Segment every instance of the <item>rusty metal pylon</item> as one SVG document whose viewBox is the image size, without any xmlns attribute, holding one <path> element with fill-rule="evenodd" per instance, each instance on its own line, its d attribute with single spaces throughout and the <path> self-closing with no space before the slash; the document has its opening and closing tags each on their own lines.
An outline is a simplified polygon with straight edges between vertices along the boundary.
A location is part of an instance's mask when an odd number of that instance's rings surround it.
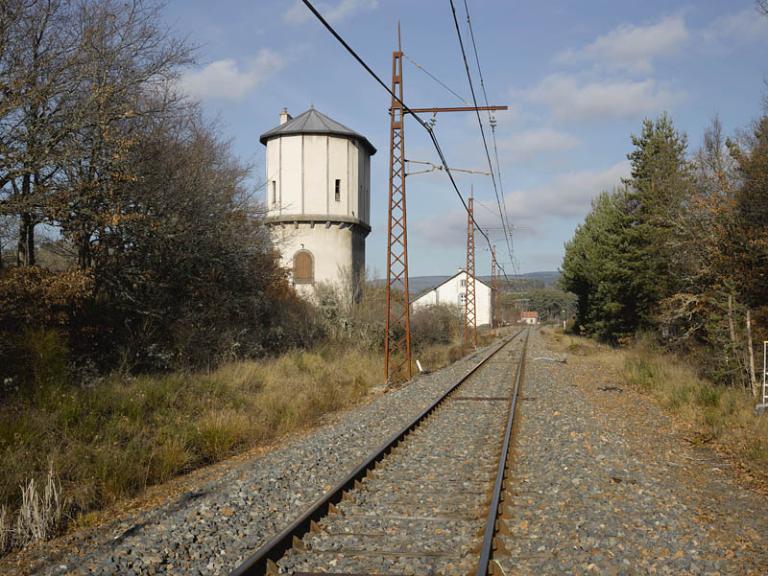
<svg viewBox="0 0 768 576">
<path fill-rule="evenodd" d="M 386 303 L 385 372 L 386 381 L 390 381 L 393 374 L 404 371 L 403 375 L 410 379 L 412 375 L 411 356 L 410 312 L 408 278 L 407 229 L 404 135 L 403 86 L 402 52 L 398 24 L 398 49 L 393 52 L 392 91 L 399 99 L 393 97 L 391 101 L 389 199 Z"/>
<path fill-rule="evenodd" d="M 474 231 L 475 225 L 473 217 L 473 196 L 468 199 L 467 255 L 466 256 L 466 272 L 467 276 L 465 300 L 464 329 L 464 340 L 465 344 L 470 344 L 477 348 L 476 295 L 475 272 L 475 252 Z"/>
<path fill-rule="evenodd" d="M 491 249 L 491 303 L 492 317 L 491 324 L 493 328 L 497 328 L 500 324 L 499 319 L 499 295 L 498 286 L 499 276 L 497 267 L 496 252 L 496 248 L 494 244 Z"/>
</svg>

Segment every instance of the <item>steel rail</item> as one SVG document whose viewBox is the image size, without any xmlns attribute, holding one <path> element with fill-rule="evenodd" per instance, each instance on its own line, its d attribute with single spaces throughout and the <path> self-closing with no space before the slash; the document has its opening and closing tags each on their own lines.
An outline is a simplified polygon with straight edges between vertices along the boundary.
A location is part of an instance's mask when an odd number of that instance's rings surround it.
<svg viewBox="0 0 768 576">
<path fill-rule="evenodd" d="M 501 501 L 501 494 L 504 484 L 511 441 L 517 402 L 525 362 L 525 358 L 530 332 L 527 330 L 520 359 L 517 367 L 513 394 L 510 400 L 509 414 L 504 436 L 493 492 L 486 523 L 480 557 L 477 569 L 476 576 L 486 576 L 490 574 L 490 562 L 493 549 L 494 538 L 497 531 L 497 523 L 499 515 L 499 508 Z"/>
<path fill-rule="evenodd" d="M 263 576 L 267 574 L 270 563 L 275 563 L 299 540 L 311 529 L 313 524 L 328 514 L 331 507 L 340 502 L 345 491 L 355 488 L 355 483 L 363 479 L 365 475 L 426 418 L 481 367 L 504 347 L 513 341 L 527 329 L 524 328 L 513 335 L 505 339 L 495 347 L 475 366 L 413 420 L 377 449 L 360 465 L 328 492 L 319 498 L 301 515 L 282 531 L 267 542 L 229 574 L 229 576 Z"/>
</svg>

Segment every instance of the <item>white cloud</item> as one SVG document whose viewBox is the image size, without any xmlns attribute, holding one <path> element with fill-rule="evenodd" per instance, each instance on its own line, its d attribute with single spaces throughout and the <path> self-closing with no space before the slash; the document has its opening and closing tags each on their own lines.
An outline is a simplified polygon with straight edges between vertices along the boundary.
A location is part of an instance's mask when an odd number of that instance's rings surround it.
<svg viewBox="0 0 768 576">
<path fill-rule="evenodd" d="M 268 49 L 262 49 L 254 59 L 244 65 L 240 65 L 233 59 L 224 59 L 215 61 L 198 70 L 190 71 L 183 75 L 178 84 L 181 91 L 196 99 L 211 99 L 215 98 L 235 100 L 240 99 L 257 86 L 265 79 L 284 65 L 284 60 L 280 55 Z"/>
<path fill-rule="evenodd" d="M 525 97 L 532 102 L 549 106 L 557 119 L 569 121 L 587 120 L 601 118 L 631 118 L 648 114 L 654 114 L 664 110 L 686 98 L 684 93 L 659 86 L 653 78 L 639 81 L 629 80 L 612 80 L 583 82 L 576 76 L 564 74 L 555 74 L 547 77 L 538 85 L 524 92 Z"/>
<path fill-rule="evenodd" d="M 768 40 L 768 19 L 757 13 L 756 8 L 749 8 L 736 13 L 724 15 L 717 18 L 700 32 L 701 39 L 707 44 L 724 47 L 751 42 Z"/>
<path fill-rule="evenodd" d="M 507 159 L 515 161 L 525 161 L 547 153 L 566 151 L 578 147 L 579 141 L 575 136 L 549 128 L 520 131 L 507 136 L 500 141 L 499 146 Z"/>
<path fill-rule="evenodd" d="M 336 23 L 354 15 L 359 12 L 369 10 L 375 10 L 378 6 L 378 0 L 341 0 L 334 5 L 327 3 L 317 3 L 317 9 L 329 23 Z M 283 15 L 283 20 L 287 23 L 296 25 L 301 24 L 309 20 L 313 16 L 304 4 L 298 0 L 296 0 L 291 6 Z"/>
<path fill-rule="evenodd" d="M 630 176 L 630 163 L 624 160 L 602 170 L 584 170 L 567 172 L 556 176 L 547 184 L 529 189 L 515 190 L 507 196 L 507 205 L 511 221 L 529 222 L 534 223 L 546 217 L 572 218 L 581 218 L 588 212 L 593 198 L 602 191 L 610 190 L 621 184 L 621 179 Z"/>
<path fill-rule="evenodd" d="M 622 25 L 597 39 L 583 48 L 562 52 L 555 59 L 560 63 L 593 62 L 598 65 L 614 69 L 618 69 L 647 74 L 653 70 L 653 59 L 675 53 L 686 43 L 690 36 L 685 22 L 681 16 L 669 16 L 654 24 L 646 26 Z"/>
<path fill-rule="evenodd" d="M 567 172 L 556 176 L 547 184 L 526 189 L 513 190 L 505 195 L 509 222 L 518 229 L 520 234 L 536 235 L 541 224 L 548 219 L 580 219 L 588 213 L 593 198 L 603 191 L 610 190 L 621 184 L 621 179 L 630 176 L 630 163 L 625 160 L 601 170 L 586 170 Z M 466 239 L 466 212 L 460 209 L 454 210 L 412 223 L 413 231 L 431 242 L 441 245 L 462 245 Z M 483 228 L 495 228 L 499 226 L 498 209 L 494 200 L 475 200 L 475 218 Z M 476 237 L 476 242 L 484 242 Z"/>
</svg>

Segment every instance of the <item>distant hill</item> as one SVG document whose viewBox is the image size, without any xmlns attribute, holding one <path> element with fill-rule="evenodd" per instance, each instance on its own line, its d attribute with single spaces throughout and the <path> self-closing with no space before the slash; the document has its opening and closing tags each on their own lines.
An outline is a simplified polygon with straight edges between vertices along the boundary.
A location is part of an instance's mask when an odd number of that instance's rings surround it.
<svg viewBox="0 0 768 576">
<path fill-rule="evenodd" d="M 543 281 L 546 287 L 552 287 L 559 281 L 561 274 L 559 271 L 537 271 L 539 272 L 534 272 L 522 274 L 516 277 L 526 278 Z"/>
<path fill-rule="evenodd" d="M 511 291 L 521 291 L 533 288 L 542 287 L 550 287 L 556 284 L 560 276 L 560 272 L 556 271 L 540 271 L 515 275 L 509 277 L 512 284 Z M 436 275 L 432 276 L 413 276 L 409 278 L 409 287 L 411 295 L 418 295 L 448 280 L 453 275 Z M 478 276 L 478 279 L 489 284 L 491 280 L 490 276 Z M 373 284 L 379 285 L 385 283 L 385 279 L 376 279 Z"/>
</svg>

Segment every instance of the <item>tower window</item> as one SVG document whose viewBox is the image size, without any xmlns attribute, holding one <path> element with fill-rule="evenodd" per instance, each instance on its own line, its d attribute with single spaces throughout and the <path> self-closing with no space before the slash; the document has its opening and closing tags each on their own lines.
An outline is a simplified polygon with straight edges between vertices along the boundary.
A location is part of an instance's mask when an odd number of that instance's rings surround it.
<svg viewBox="0 0 768 576">
<path fill-rule="evenodd" d="M 336 202 L 340 202 L 341 198 L 341 180 L 336 178 L 335 183 L 335 200 Z"/>
<path fill-rule="evenodd" d="M 295 284 L 312 284 L 314 281 L 314 265 L 312 253 L 306 250 L 301 250 L 294 255 L 293 262 L 293 278 Z"/>
<path fill-rule="evenodd" d="M 273 206 L 277 204 L 277 200 L 276 181 L 272 179 L 271 184 L 271 203 Z"/>
</svg>

